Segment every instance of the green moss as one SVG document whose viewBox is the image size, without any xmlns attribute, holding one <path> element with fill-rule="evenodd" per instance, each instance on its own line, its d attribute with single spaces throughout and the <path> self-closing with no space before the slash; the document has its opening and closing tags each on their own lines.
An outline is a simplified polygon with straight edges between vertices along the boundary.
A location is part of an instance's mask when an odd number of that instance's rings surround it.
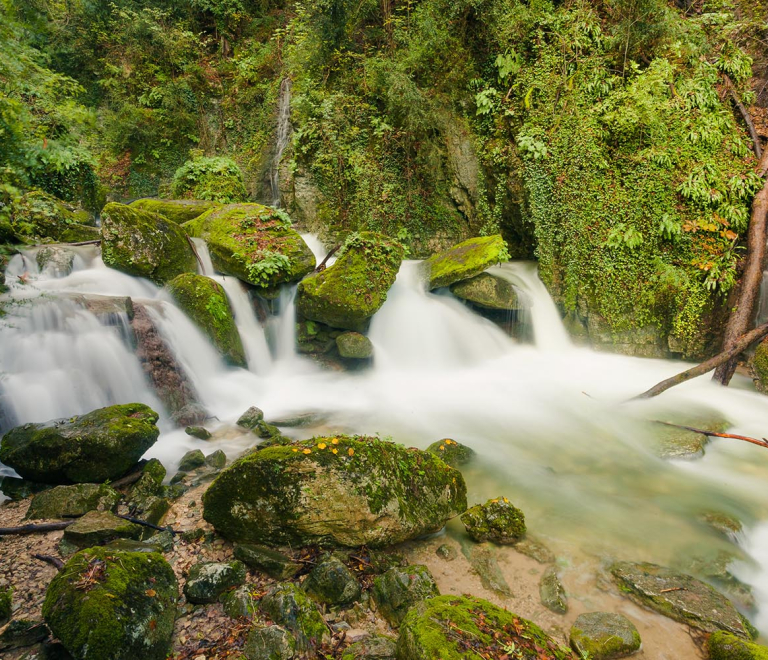
<svg viewBox="0 0 768 660">
<path fill-rule="evenodd" d="M 461 517 L 469 536 L 477 542 L 492 541 L 496 543 L 509 544 L 514 543 L 526 534 L 525 515 L 505 498 L 498 498 L 490 500 L 484 504 L 475 506 L 466 511 Z"/>
<path fill-rule="evenodd" d="M 103 545 L 115 539 L 131 539 L 136 540 L 140 539 L 143 530 L 141 526 L 130 522 L 107 511 L 97 511 L 93 510 L 78 519 L 65 530 L 60 547 L 60 552 L 65 555 L 77 550 L 87 548 L 92 546 Z"/>
<path fill-rule="evenodd" d="M 343 253 L 334 265 L 304 279 L 299 285 L 296 301 L 297 310 L 301 316 L 333 327 L 359 331 L 363 329 L 367 321 L 386 302 L 387 292 L 395 281 L 403 256 L 403 249 L 398 243 L 371 232 L 365 232 L 351 236 L 345 244 Z"/>
<path fill-rule="evenodd" d="M 11 228 L 14 234 L 22 241 L 31 243 L 48 242 L 76 242 L 100 239 L 100 234 L 98 228 L 84 225 L 78 221 L 85 219 L 74 208 L 62 201 L 42 191 L 33 191 L 26 194 L 14 204 Z"/>
<path fill-rule="evenodd" d="M 570 644 L 580 654 L 594 660 L 610 660 L 632 654 L 640 649 L 641 643 L 640 635 L 632 622 L 621 614 L 598 612 L 594 612 L 579 615 L 570 630 Z"/>
<path fill-rule="evenodd" d="M 209 200 L 227 204 L 247 201 L 248 195 L 243 180 L 243 175 L 238 165 L 231 158 L 221 157 L 208 157 L 200 156 L 186 162 L 175 172 L 171 186 L 171 192 L 175 197 L 199 200 Z"/>
<path fill-rule="evenodd" d="M 750 364 L 756 388 L 763 393 L 768 393 L 768 340 L 763 340 L 757 347 Z"/>
<path fill-rule="evenodd" d="M 447 438 L 433 443 L 425 450 L 434 454 L 446 463 L 454 468 L 458 468 L 469 463 L 473 459 L 476 454 L 474 450 L 452 439 Z"/>
<path fill-rule="evenodd" d="M 456 282 L 474 277 L 494 265 L 509 259 L 506 243 L 500 235 L 492 235 L 483 237 L 473 238 L 458 244 L 448 250 L 439 253 L 426 260 L 425 265 L 429 279 L 429 288 L 433 289 L 450 285 Z"/>
<path fill-rule="evenodd" d="M 59 486 L 35 495 L 25 516 L 26 519 L 40 519 L 74 517 L 81 516 L 92 510 L 113 510 L 121 498 L 119 493 L 105 484 L 100 485 L 92 484 L 79 484 L 70 486 Z"/>
<path fill-rule="evenodd" d="M 10 618 L 12 611 L 13 588 L 9 587 L 4 589 L 0 590 L 0 625 Z"/>
<path fill-rule="evenodd" d="M 205 212 L 213 208 L 220 206 L 220 202 L 212 201 L 190 199 L 178 200 L 169 200 L 149 198 L 136 200 L 129 205 L 130 207 L 158 214 L 179 225 L 183 224 L 198 217 Z"/>
<path fill-rule="evenodd" d="M 194 253 L 185 233 L 179 226 L 160 215 L 115 203 L 110 203 L 105 206 L 102 212 L 102 256 L 105 264 L 130 275 L 148 278 L 160 286 L 182 273 L 197 271 L 197 263 Z"/>
<path fill-rule="evenodd" d="M 305 651 L 317 648 L 328 633 L 328 629 L 321 615 L 313 601 L 296 585 L 291 583 L 279 584 L 268 592 L 261 601 L 259 607 L 271 620 L 289 630 L 294 634 L 300 650 Z"/>
<path fill-rule="evenodd" d="M 763 646 L 744 641 L 744 640 L 728 632 L 720 631 L 712 634 L 707 643 L 707 648 L 709 652 L 709 660 L 768 660 L 768 647 Z"/>
<path fill-rule="evenodd" d="M 209 338 L 221 356 L 230 364 L 246 368 L 247 363 L 241 338 L 235 322 L 232 310 L 225 292 L 219 283 L 207 277 L 190 273 L 185 273 L 173 279 L 167 286 L 169 292 L 179 306 Z"/>
</svg>

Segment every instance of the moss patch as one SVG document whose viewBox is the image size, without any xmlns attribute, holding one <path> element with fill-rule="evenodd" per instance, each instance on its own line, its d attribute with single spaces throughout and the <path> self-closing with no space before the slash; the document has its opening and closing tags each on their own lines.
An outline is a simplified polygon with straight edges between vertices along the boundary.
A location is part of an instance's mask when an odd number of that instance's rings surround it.
<svg viewBox="0 0 768 660">
<path fill-rule="evenodd" d="M 100 239 L 100 231 L 95 227 L 87 226 L 80 223 L 84 218 L 82 212 L 78 213 L 72 206 L 42 191 L 33 191 L 26 194 L 14 204 L 11 229 L 18 239 L 29 243 L 52 242 L 76 242 Z"/>
<path fill-rule="evenodd" d="M 526 531 L 525 520 L 523 512 L 512 505 L 507 498 L 503 497 L 490 500 L 484 504 L 475 506 L 466 511 L 461 517 L 469 536 L 474 540 L 479 542 L 490 541 L 497 543 L 508 544 L 514 543 L 524 536 Z"/>
<path fill-rule="evenodd" d="M 450 285 L 456 282 L 476 276 L 492 266 L 509 259 L 506 243 L 500 235 L 473 238 L 458 244 L 448 250 L 439 253 L 429 258 L 425 263 L 429 278 L 429 288 L 433 289 Z"/>
<path fill-rule="evenodd" d="M 710 660 L 768 660 L 768 647 L 763 646 L 744 641 L 744 640 L 732 634 L 721 631 L 712 634 L 709 639 L 707 645 Z"/>
<path fill-rule="evenodd" d="M 130 207 L 158 214 L 179 225 L 198 217 L 208 210 L 220 206 L 219 202 L 213 201 L 188 199 L 178 200 L 168 200 L 148 198 L 143 198 L 130 203 Z"/>
</svg>

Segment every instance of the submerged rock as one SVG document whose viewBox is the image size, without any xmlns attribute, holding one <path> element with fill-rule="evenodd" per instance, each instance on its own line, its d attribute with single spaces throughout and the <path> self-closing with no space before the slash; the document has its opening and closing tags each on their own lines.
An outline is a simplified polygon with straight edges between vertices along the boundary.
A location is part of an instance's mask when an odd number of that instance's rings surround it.
<svg viewBox="0 0 768 660">
<path fill-rule="evenodd" d="M 192 603 L 214 603 L 223 592 L 235 586 L 240 586 L 246 579 L 246 570 L 244 564 L 237 560 L 229 563 L 209 562 L 200 562 L 193 565 L 189 572 L 184 588 L 184 593 L 188 601 Z"/>
<path fill-rule="evenodd" d="M 709 660 L 768 660 L 768 647 L 748 642 L 730 633 L 722 631 L 718 631 L 711 635 L 707 643 L 708 656 Z"/>
<path fill-rule="evenodd" d="M 36 254 L 36 261 L 41 272 L 49 272 L 55 277 L 64 277 L 70 274 L 74 265 L 75 251 L 57 246 L 42 247 Z"/>
<path fill-rule="evenodd" d="M 78 211 L 68 204 L 42 191 L 30 191 L 13 204 L 12 229 L 18 238 L 27 242 L 79 242 L 97 240 L 101 237 L 98 228 L 84 224 L 90 220 L 89 214 L 83 211 Z"/>
<path fill-rule="evenodd" d="M 304 588 L 310 596 L 319 602 L 331 606 L 344 606 L 352 604 L 361 597 L 361 589 L 357 580 L 350 570 L 337 558 L 331 555 L 326 557 L 314 567 L 303 584 Z"/>
<path fill-rule="evenodd" d="M 375 578 L 372 590 L 372 595 L 380 613 L 391 625 L 398 626 L 411 608 L 416 604 L 429 598 L 441 595 L 432 575 L 427 567 L 422 565 L 412 565 L 400 568 L 392 568 L 382 575 Z"/>
<path fill-rule="evenodd" d="M 244 349 L 229 301 L 221 285 L 208 277 L 191 273 L 185 273 L 173 279 L 167 286 L 168 291 L 181 309 L 206 335 L 225 361 L 234 366 L 247 367 Z"/>
<path fill-rule="evenodd" d="M 710 586 L 690 576 L 651 563 L 642 563 L 618 562 L 611 567 L 611 572 L 623 593 L 638 603 L 678 621 L 707 632 L 725 630 L 745 639 L 752 639 L 752 629 L 748 622 L 741 616 L 729 600 Z"/>
<path fill-rule="evenodd" d="M 447 250 L 434 255 L 425 261 L 425 266 L 429 279 L 429 288 L 433 289 L 450 285 L 456 282 L 474 277 L 493 265 L 509 260 L 506 244 L 500 235 L 473 238 L 458 244 Z"/>
<path fill-rule="evenodd" d="M 570 643 L 574 650 L 591 660 L 610 660 L 627 656 L 637 652 L 641 645 L 641 638 L 635 626 L 631 621 L 621 614 L 598 612 L 594 612 L 579 615 L 570 630 Z"/>
<path fill-rule="evenodd" d="M 260 603 L 260 610 L 274 622 L 290 631 L 296 640 L 298 649 L 303 652 L 310 651 L 317 648 L 328 635 L 328 629 L 316 605 L 297 585 L 291 583 L 277 584 L 263 597 Z"/>
<path fill-rule="evenodd" d="M 302 441 L 283 446 L 272 446 L 252 453 L 238 460 L 222 472 L 203 496 L 204 516 L 220 533 L 231 540 L 297 547 L 320 543 L 332 543 L 345 546 L 387 546 L 441 529 L 447 520 L 466 508 L 466 488 L 462 475 L 429 453 L 373 438 L 340 436 Z"/>
<path fill-rule="evenodd" d="M 182 229 L 162 216 L 115 203 L 110 203 L 105 206 L 102 212 L 102 256 L 104 263 L 108 266 L 134 276 L 146 278 L 161 286 L 181 274 L 187 272 L 194 273 L 197 269 L 197 260 L 185 233 Z"/>
<path fill-rule="evenodd" d="M 474 277 L 454 283 L 450 287 L 451 292 L 457 297 L 484 309 L 510 311 L 521 309 L 525 305 L 522 305 L 515 287 L 508 281 L 503 278 L 487 273 L 482 273 Z"/>
<path fill-rule="evenodd" d="M 652 429 L 654 437 L 656 454 L 662 458 L 669 459 L 689 459 L 700 458 L 704 455 L 706 445 L 711 441 L 707 435 L 676 427 L 659 424 L 654 424 Z M 699 416 L 684 417 L 679 416 L 674 421 L 679 424 L 711 432 L 724 432 L 729 426 L 728 421 L 714 414 L 705 417 Z"/>
<path fill-rule="evenodd" d="M 134 200 L 129 206 L 141 210 L 161 215 L 167 219 L 179 225 L 183 224 L 198 217 L 209 210 L 221 206 L 219 202 L 204 200 L 194 200 L 190 199 L 172 200 L 149 198 Z"/>
<path fill-rule="evenodd" d="M 273 209 L 259 204 L 229 204 L 206 212 L 197 218 L 186 223 L 184 227 L 191 236 L 206 239 L 213 264 L 218 271 L 231 275 L 262 289 L 268 289 L 300 279 L 315 267 L 315 259 L 313 253 L 298 233 L 291 228 L 290 223 Z"/>
<path fill-rule="evenodd" d="M 540 541 L 527 535 L 526 537 L 514 543 L 513 547 L 516 551 L 529 557 L 542 564 L 552 563 L 556 559 L 554 553 L 545 545 Z"/>
<path fill-rule="evenodd" d="M 512 597 L 512 591 L 499 565 L 493 548 L 487 544 L 477 544 L 464 541 L 461 546 L 462 553 L 467 559 L 474 571 L 479 577 L 484 588 L 506 598 Z"/>
<path fill-rule="evenodd" d="M 157 426 L 158 414 L 143 404 L 135 403 L 102 408 L 84 415 L 37 424 L 30 423 L 12 429 L 4 436 L 0 445 L 0 461 L 14 469 L 24 478 L 43 483 L 60 484 L 103 481 L 121 476 L 155 443 L 159 434 Z"/>
<path fill-rule="evenodd" d="M 234 556 L 250 567 L 262 572 L 277 580 L 288 580 L 294 577 L 302 568 L 301 564 L 294 562 L 287 556 L 273 549 L 253 544 L 236 544 L 234 548 Z"/>
<path fill-rule="evenodd" d="M 525 535 L 526 530 L 524 513 L 512 505 L 507 498 L 497 498 L 488 501 L 484 504 L 475 506 L 466 511 L 461 517 L 469 536 L 474 540 L 479 542 L 490 541 L 500 544 L 513 544 Z"/>
<path fill-rule="evenodd" d="M 343 358 L 358 359 L 367 359 L 372 357 L 374 349 L 372 343 L 366 336 L 356 332 L 346 332 L 338 336 L 335 340 L 339 353 Z"/>
<path fill-rule="evenodd" d="M 82 516 L 91 510 L 106 511 L 113 510 L 121 498 L 120 494 L 106 484 L 101 485 L 85 483 L 70 486 L 62 485 L 42 492 L 34 496 L 25 516 L 26 519 L 43 519 L 75 517 Z"/>
<path fill-rule="evenodd" d="M 403 248 L 399 244 L 373 232 L 356 233 L 349 239 L 335 264 L 302 280 L 297 290 L 296 309 L 301 316 L 333 327 L 356 331 L 363 330 L 367 322 L 385 302 L 388 291 L 395 281 L 403 256 Z"/>
<path fill-rule="evenodd" d="M 48 588 L 43 606 L 43 615 L 53 633 L 77 660 L 165 660 L 170 651 L 178 596 L 178 586 L 173 570 L 159 553 L 122 552 L 106 548 L 91 548 L 75 554 L 54 578 Z"/>
<path fill-rule="evenodd" d="M 568 609 L 566 592 L 560 580 L 555 567 L 551 565 L 542 575 L 539 585 L 541 603 L 551 611 L 560 614 L 565 614 Z"/>
<path fill-rule="evenodd" d="M 447 438 L 433 443 L 425 450 L 434 454 L 450 466 L 456 468 L 463 466 L 469 463 L 476 454 L 474 450 L 454 440 Z"/>
</svg>

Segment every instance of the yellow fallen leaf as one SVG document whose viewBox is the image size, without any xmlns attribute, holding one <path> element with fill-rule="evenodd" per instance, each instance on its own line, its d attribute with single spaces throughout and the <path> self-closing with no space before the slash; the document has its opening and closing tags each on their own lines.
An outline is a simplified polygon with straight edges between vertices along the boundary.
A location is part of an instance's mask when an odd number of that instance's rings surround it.
<svg viewBox="0 0 768 660">
<path fill-rule="evenodd" d="M 349 456 L 353 456 L 354 454 L 354 450 L 353 448 L 349 448 L 348 450 L 348 454 Z"/>
<path fill-rule="evenodd" d="M 326 448 L 328 446 L 324 443 L 320 443 L 318 446 L 319 449 L 322 450 Z"/>
<path fill-rule="evenodd" d="M 305 454 L 311 454 L 311 450 L 309 449 L 304 449 L 303 452 Z"/>
</svg>

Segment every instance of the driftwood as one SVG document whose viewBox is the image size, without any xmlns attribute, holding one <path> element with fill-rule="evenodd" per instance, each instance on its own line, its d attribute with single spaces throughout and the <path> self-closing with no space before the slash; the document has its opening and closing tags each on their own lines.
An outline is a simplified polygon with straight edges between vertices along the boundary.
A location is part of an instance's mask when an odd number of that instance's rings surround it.
<svg viewBox="0 0 768 660">
<path fill-rule="evenodd" d="M 762 150 L 760 140 L 751 117 L 748 111 L 742 103 L 737 94 L 734 86 L 729 76 L 725 75 L 726 86 L 734 103 L 739 111 L 747 127 L 753 143 L 753 149 L 758 160 L 761 160 Z"/>
<path fill-rule="evenodd" d="M 15 527 L 0 528 L 0 536 L 9 535 L 22 535 L 38 533 L 45 533 L 53 531 L 57 531 L 65 529 L 76 522 L 74 521 L 64 521 L 64 522 L 29 524 Z"/>
<path fill-rule="evenodd" d="M 341 248 L 341 244 L 337 244 L 326 256 L 320 264 L 315 268 L 315 272 L 320 272 L 326 268 L 326 264 L 329 259 Z"/>
<path fill-rule="evenodd" d="M 191 238 L 187 235 L 185 236 L 188 243 L 199 265 L 200 269 L 200 273 L 203 274 L 204 272 L 204 267 L 203 263 L 194 243 Z"/>
<path fill-rule="evenodd" d="M 632 400 L 652 398 L 676 385 L 707 373 L 733 359 L 753 343 L 760 340 L 768 335 L 768 321 L 740 337 L 738 341 L 730 348 L 711 358 L 683 372 L 662 381 L 643 393 L 632 398 Z"/>
<path fill-rule="evenodd" d="M 39 560 L 50 564 L 54 566 L 59 570 L 64 566 L 64 562 L 60 559 L 56 557 L 49 555 L 36 554 L 32 554 L 32 557 Z"/>
<path fill-rule="evenodd" d="M 138 481 L 144 474 L 142 470 L 140 469 L 127 475 L 108 484 L 112 489 L 118 489 L 134 483 Z"/>
<path fill-rule="evenodd" d="M 155 530 L 162 531 L 168 531 L 174 536 L 179 533 L 178 531 L 173 529 L 170 527 L 162 527 L 134 517 L 126 515 L 117 514 L 117 518 L 118 517 L 132 523 L 148 527 Z"/>
<path fill-rule="evenodd" d="M 751 443 L 768 449 L 768 440 L 764 438 L 763 439 L 759 439 L 741 435 L 709 431 L 697 428 L 659 420 L 652 420 L 657 423 L 693 432 L 712 437 L 736 439 Z"/>
</svg>

